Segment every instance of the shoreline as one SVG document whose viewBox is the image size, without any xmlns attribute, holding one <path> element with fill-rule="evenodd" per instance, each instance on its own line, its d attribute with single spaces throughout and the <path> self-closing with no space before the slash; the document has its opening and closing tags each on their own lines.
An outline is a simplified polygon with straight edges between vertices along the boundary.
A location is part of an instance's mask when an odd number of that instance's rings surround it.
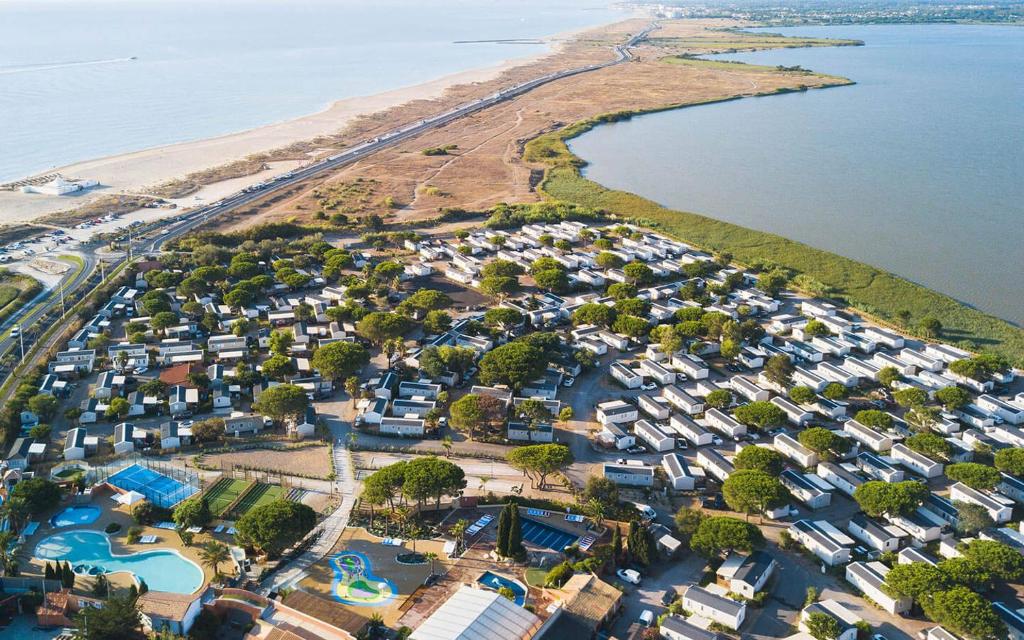
<svg viewBox="0 0 1024 640">
<path fill-rule="evenodd" d="M 544 36 L 537 39 L 547 45 L 545 50 L 504 60 L 496 64 L 446 74 L 417 84 L 399 87 L 378 93 L 340 98 L 311 113 L 243 130 L 84 160 L 39 172 L 10 182 L 58 173 L 69 179 L 97 180 L 101 186 L 77 196 L 51 196 L 0 190 L 0 226 L 34 223 L 50 215 L 71 211 L 105 196 L 128 195 L 146 195 L 158 188 L 195 174 L 242 162 L 256 155 L 281 152 L 292 145 L 314 143 L 319 138 L 340 135 L 355 121 L 415 102 L 441 99 L 452 88 L 492 82 L 511 70 L 533 64 L 562 52 L 565 46 L 582 33 L 620 22 L 616 20 Z M 205 184 L 196 192 L 183 197 L 165 199 L 177 205 L 178 209 L 150 209 L 149 219 L 179 214 L 181 209 L 221 198 L 242 188 L 283 173 L 316 157 L 320 148 L 270 162 L 272 168 L 239 175 Z M 323 148 L 337 147 L 337 143 L 326 143 Z"/>
</svg>

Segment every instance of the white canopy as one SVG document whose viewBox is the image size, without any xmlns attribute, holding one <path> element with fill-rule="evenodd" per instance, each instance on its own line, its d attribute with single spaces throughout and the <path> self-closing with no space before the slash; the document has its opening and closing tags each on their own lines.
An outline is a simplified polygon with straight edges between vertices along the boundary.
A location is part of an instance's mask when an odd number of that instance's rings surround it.
<svg viewBox="0 0 1024 640">
<path fill-rule="evenodd" d="M 138 492 L 134 491 L 127 491 L 129 492 L 115 496 L 114 500 L 123 505 L 132 505 L 140 501 L 145 499 L 145 496 Z"/>
</svg>

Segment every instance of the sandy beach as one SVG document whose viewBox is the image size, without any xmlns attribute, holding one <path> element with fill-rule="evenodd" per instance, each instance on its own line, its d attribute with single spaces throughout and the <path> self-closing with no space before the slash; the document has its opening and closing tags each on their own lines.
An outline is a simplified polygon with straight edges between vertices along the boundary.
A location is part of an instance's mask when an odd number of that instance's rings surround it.
<svg viewBox="0 0 1024 640">
<path fill-rule="evenodd" d="M 47 173 L 59 173 L 69 179 L 89 179 L 98 181 L 101 186 L 80 196 L 63 197 L 21 193 L 16 191 L 0 191 L 0 223 L 8 224 L 29 222 L 45 215 L 78 207 L 104 195 L 128 193 L 143 194 L 157 186 L 196 172 L 222 166 L 255 154 L 280 149 L 292 144 L 338 133 L 356 118 L 373 114 L 414 101 L 440 98 L 449 88 L 494 80 L 506 71 L 557 54 L 567 41 L 594 27 L 544 37 L 549 46 L 546 51 L 507 60 L 497 65 L 451 74 L 419 84 L 368 96 L 358 96 L 339 100 L 317 113 L 248 130 L 216 137 L 141 150 L 67 165 Z M 301 162 L 273 162 L 269 169 L 243 177 L 208 185 L 185 198 L 170 200 L 180 207 L 188 207 L 219 199 L 244 187 L 288 171 Z M 146 219 L 180 213 L 169 209 L 142 210 Z"/>
</svg>

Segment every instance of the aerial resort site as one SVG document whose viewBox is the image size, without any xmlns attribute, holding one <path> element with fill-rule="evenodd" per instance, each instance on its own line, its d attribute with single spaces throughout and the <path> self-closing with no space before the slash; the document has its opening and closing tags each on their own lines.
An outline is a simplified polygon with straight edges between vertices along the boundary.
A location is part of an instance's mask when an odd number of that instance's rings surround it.
<svg viewBox="0 0 1024 640">
<path fill-rule="evenodd" d="M 290 9 L 255 3 L 246 15 L 197 4 L 193 52 L 184 52 L 167 22 L 183 9 L 160 0 L 112 6 L 85 0 L 68 14 L 112 39 L 105 49 L 52 22 L 63 5 L 10 2 L 0 33 L 15 49 L 0 69 L 0 117 L 15 128 L 0 135 L 0 541 L 0 637 L 21 640 L 565 640 L 999 640 L 1024 638 L 1024 315 L 1019 282 L 964 272 L 960 259 L 1012 266 L 1021 255 L 1020 211 L 967 209 L 954 223 L 925 193 L 942 150 L 922 143 L 913 169 L 900 132 L 919 124 L 899 114 L 919 93 L 904 75 L 941 51 L 1021 61 L 1024 6 L 1012 3 L 641 3 L 603 7 L 575 1 L 416 4 L 318 1 Z M 979 182 L 995 202 L 1014 201 L 1022 185 L 994 168 L 1002 119 L 980 125 L 954 95 L 921 115 L 934 130 L 950 110 L 959 125 L 946 127 L 965 186 L 944 174 L 944 197 L 963 203 Z M 835 191 L 824 175 L 864 152 L 879 165 L 847 173 L 851 192 Z M 849 102 L 877 105 L 865 124 L 887 134 L 875 141 L 846 110 Z M 979 253 L 979 228 L 1015 219 Z M 942 64 L 930 82 L 960 83 L 962 69 Z M 114 92 L 83 89 L 81 104 L 70 100 L 70 77 Z M 850 143 L 822 147 L 810 138 L 819 127 Z M 973 68 L 981 95 L 1008 90 Z M 1017 87 L 1024 68 L 1012 62 L 998 77 Z M 842 231 L 859 209 L 864 238 Z M 771 157 L 804 163 L 795 179 Z M 90 112 L 110 111 L 89 129 L 77 125 Z M 30 109 L 26 82 L 47 97 Z M 878 102 L 877 85 L 895 93 L 891 107 Z M 392 29 L 387 47 L 364 33 Z M 50 140 L 61 125 L 82 135 Z M 692 197 L 700 211 L 669 208 Z M 987 156 L 970 149 L 992 135 Z M 881 193 L 894 208 L 872 208 Z"/>
</svg>

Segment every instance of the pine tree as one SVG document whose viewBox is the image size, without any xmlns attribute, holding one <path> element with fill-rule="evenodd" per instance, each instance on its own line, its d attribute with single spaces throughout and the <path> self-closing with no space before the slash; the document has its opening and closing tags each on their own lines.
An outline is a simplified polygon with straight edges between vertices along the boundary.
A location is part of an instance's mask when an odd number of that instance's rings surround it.
<svg viewBox="0 0 1024 640">
<path fill-rule="evenodd" d="M 629 555 L 632 559 L 636 559 L 640 544 L 638 535 L 639 531 L 639 522 L 631 519 L 627 536 L 627 546 Z"/>
<path fill-rule="evenodd" d="M 511 516 L 508 504 L 503 509 L 499 516 L 497 531 L 497 536 L 496 549 L 499 556 L 506 557 L 509 555 L 509 546 L 510 522 Z"/>
<path fill-rule="evenodd" d="M 61 569 L 61 577 L 62 585 L 67 589 L 73 589 L 75 584 L 76 578 L 74 573 L 68 561 L 66 561 Z"/>
<path fill-rule="evenodd" d="M 55 575 L 54 570 L 50 563 L 48 561 L 45 566 L 45 570 L 44 577 L 47 580 L 51 580 L 55 579 Z"/>
<path fill-rule="evenodd" d="M 525 551 L 522 542 L 522 535 L 519 511 L 518 507 L 510 504 L 510 519 L 508 545 L 509 556 L 518 556 Z"/>
<path fill-rule="evenodd" d="M 617 524 L 613 528 L 611 544 L 613 566 L 617 567 L 622 557 L 622 541 L 621 532 Z"/>
</svg>

